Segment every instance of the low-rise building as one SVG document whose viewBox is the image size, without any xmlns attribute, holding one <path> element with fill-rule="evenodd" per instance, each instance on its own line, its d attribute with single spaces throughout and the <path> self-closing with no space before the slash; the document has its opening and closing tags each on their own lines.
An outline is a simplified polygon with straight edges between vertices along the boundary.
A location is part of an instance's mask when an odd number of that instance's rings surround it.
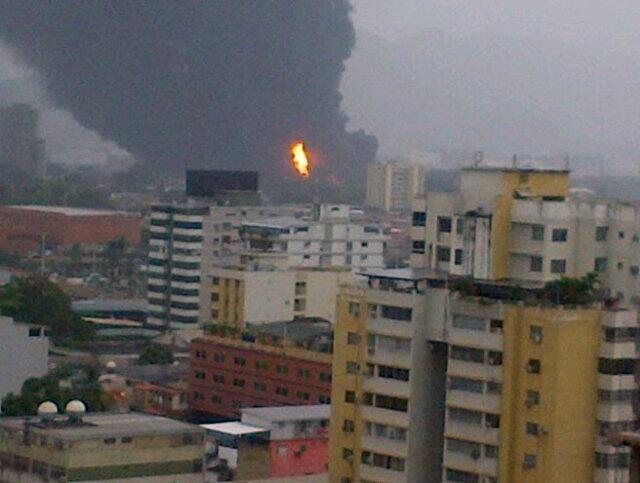
<svg viewBox="0 0 640 483">
<path fill-rule="evenodd" d="M 330 402 L 331 384 L 331 326 L 325 322 L 319 330 L 306 327 L 307 323 L 294 321 L 280 324 L 262 324 L 251 328 L 255 333 L 242 335 L 223 326 L 220 335 L 210 335 L 194 339 L 191 345 L 190 404 L 191 410 L 208 418 L 229 419 L 239 419 L 243 407 L 326 404 Z M 274 329 L 274 333 L 265 332 L 270 326 Z"/>
<path fill-rule="evenodd" d="M 1 370 L 0 385 L 0 401 L 10 392 L 19 393 L 24 382 L 28 379 L 34 377 L 42 377 L 48 372 L 48 365 L 49 340 L 43 327 L 15 322 L 12 318 L 0 316 L 0 366 Z"/>
<path fill-rule="evenodd" d="M 84 408 L 81 402 L 73 401 L 67 405 L 67 415 L 57 415 L 57 409 L 53 403 L 42 403 L 38 417 L 13 417 L 0 419 L 0 480 L 10 483 L 56 481 L 125 481 L 167 483 L 178 481 L 186 483 L 203 482 L 204 432 L 200 427 L 162 417 L 136 413 L 82 413 Z"/>
</svg>

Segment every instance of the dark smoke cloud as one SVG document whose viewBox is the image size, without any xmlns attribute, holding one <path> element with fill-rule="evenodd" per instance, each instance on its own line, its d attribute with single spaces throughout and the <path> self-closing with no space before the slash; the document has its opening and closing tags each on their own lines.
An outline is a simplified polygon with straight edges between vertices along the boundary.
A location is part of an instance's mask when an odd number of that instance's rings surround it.
<svg viewBox="0 0 640 483">
<path fill-rule="evenodd" d="M 355 41 L 348 0 L 212 0 L 208 1 L 142 0 L 0 0 L 0 35 L 26 63 L 38 69 L 55 103 L 72 112 L 81 123 L 119 144 L 146 162 L 179 174 L 185 166 L 256 169 L 274 179 L 291 176 L 287 150 L 293 138 L 303 138 L 321 161 L 315 174 L 319 177 L 344 181 L 361 180 L 365 161 L 373 160 L 377 147 L 376 139 L 362 132 L 346 133 L 346 117 L 340 110 L 339 81 Z"/>
</svg>

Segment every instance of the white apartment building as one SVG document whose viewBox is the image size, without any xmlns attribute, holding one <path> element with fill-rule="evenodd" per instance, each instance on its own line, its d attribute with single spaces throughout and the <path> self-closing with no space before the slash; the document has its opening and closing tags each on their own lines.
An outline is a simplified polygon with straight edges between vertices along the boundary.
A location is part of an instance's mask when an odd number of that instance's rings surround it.
<svg viewBox="0 0 640 483">
<path fill-rule="evenodd" d="M 368 206 L 377 208 L 387 211 L 398 211 L 410 209 L 413 198 L 423 195 L 424 191 L 425 174 L 422 166 L 412 163 L 403 163 L 395 161 L 386 163 L 369 163 L 367 170 L 367 181 L 366 202 Z"/>
<path fill-rule="evenodd" d="M 509 279 L 515 282 L 545 282 L 565 276 L 582 276 L 592 271 L 599 272 L 601 280 L 613 295 L 629 303 L 635 302 L 640 294 L 640 211 L 637 206 L 615 200 L 601 200 L 582 195 L 576 196 L 556 185 L 568 183 L 568 172 L 559 170 L 502 169 L 477 167 L 463 169 L 461 191 L 454 193 L 429 192 L 425 198 L 414 200 L 411 265 L 417 267 L 425 266 L 456 275 L 467 275 L 482 279 Z"/>
<path fill-rule="evenodd" d="M 247 265 L 257 261 L 263 264 L 269 263 L 281 269 L 296 267 L 313 268 L 339 268 L 346 267 L 355 270 L 364 270 L 384 267 L 383 254 L 387 237 L 377 225 L 357 223 L 350 221 L 350 207 L 346 205 L 320 205 L 312 221 L 287 217 L 243 222 L 241 229 L 241 237 L 244 243 L 244 248 L 241 257 L 242 264 Z"/>
<path fill-rule="evenodd" d="M 12 318 L 0 316 L 0 401 L 9 393 L 19 394 L 23 384 L 28 378 L 46 376 L 48 366 L 49 340 L 43 327 L 15 322 Z"/>
</svg>

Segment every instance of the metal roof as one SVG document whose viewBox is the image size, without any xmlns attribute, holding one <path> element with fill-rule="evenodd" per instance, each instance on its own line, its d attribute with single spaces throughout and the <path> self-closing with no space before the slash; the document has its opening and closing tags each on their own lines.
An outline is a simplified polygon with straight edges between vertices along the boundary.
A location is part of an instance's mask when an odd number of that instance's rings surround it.
<svg viewBox="0 0 640 483">
<path fill-rule="evenodd" d="M 267 432 L 267 429 L 236 421 L 227 422 L 210 424 L 202 424 L 201 427 L 208 431 L 214 431 L 234 435 L 241 435 L 258 433 Z"/>
<path fill-rule="evenodd" d="M 280 422 L 306 420 L 310 420 L 329 419 L 331 412 L 331 404 L 325 404 L 323 405 L 280 406 L 276 407 L 242 408 L 241 410 L 242 414 L 255 417 L 273 422 Z"/>
</svg>

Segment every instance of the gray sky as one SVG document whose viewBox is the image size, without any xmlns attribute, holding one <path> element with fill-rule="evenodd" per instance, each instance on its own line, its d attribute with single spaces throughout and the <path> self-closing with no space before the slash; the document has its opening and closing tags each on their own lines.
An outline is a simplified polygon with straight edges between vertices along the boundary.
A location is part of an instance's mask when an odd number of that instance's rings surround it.
<svg viewBox="0 0 640 483">
<path fill-rule="evenodd" d="M 454 35 L 499 35 L 552 36 L 556 38 L 577 39 L 584 35 L 603 35 L 623 39 L 628 35 L 635 35 L 640 29 L 640 3 L 634 0 L 352 0 L 355 10 L 353 18 L 357 28 L 369 31 L 388 40 L 395 40 L 428 30 L 435 30 Z"/>
</svg>

